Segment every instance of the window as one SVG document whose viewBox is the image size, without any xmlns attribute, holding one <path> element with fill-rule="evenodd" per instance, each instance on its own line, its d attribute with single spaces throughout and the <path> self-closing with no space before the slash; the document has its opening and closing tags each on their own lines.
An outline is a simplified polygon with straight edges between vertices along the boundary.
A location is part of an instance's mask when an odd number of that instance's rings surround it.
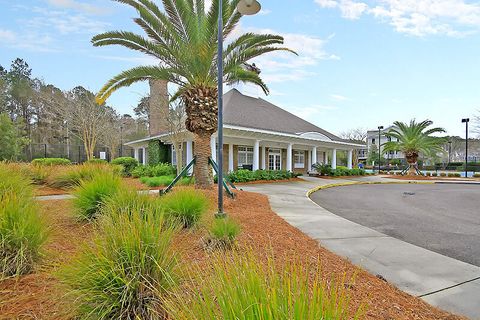
<svg viewBox="0 0 480 320">
<path fill-rule="evenodd" d="M 305 166 L 305 152 L 303 151 L 294 151 L 294 168 L 304 168 Z"/>
<path fill-rule="evenodd" d="M 372 138 L 372 144 L 375 144 L 376 142 L 375 138 Z"/>
<path fill-rule="evenodd" d="M 238 149 L 238 167 L 241 167 L 245 165 L 253 165 L 253 147 L 241 146 L 239 146 Z"/>
</svg>

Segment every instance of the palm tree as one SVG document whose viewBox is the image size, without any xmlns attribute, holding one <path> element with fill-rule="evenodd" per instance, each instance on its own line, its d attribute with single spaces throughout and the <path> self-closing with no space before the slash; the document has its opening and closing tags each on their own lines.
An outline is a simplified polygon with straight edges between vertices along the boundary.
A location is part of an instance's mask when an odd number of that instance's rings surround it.
<svg viewBox="0 0 480 320">
<path fill-rule="evenodd" d="M 414 119 L 408 124 L 398 121 L 394 122 L 394 126 L 386 133 L 387 137 L 394 138 L 397 140 L 384 143 L 384 152 L 396 151 L 400 151 L 404 154 L 409 166 L 409 174 L 417 174 L 417 162 L 418 158 L 421 153 L 428 156 L 435 155 L 440 152 L 444 152 L 443 145 L 446 141 L 445 139 L 432 136 L 432 134 L 446 132 L 443 128 L 438 127 L 426 129 L 434 123 L 428 119 L 418 123 Z"/>
<path fill-rule="evenodd" d="M 151 0 L 114 0 L 131 6 L 137 10 L 139 16 L 133 21 L 144 30 L 147 37 L 124 31 L 112 31 L 95 36 L 92 40 L 93 46 L 119 45 L 144 53 L 157 59 L 158 65 L 137 67 L 124 71 L 110 80 L 97 94 L 98 101 L 104 101 L 116 90 L 140 81 L 153 80 L 166 80 L 178 86 L 178 91 L 171 99 L 181 98 L 186 106 L 186 128 L 194 134 L 196 164 L 194 171 L 197 188 L 210 188 L 214 182 L 208 164 L 208 158 L 211 154 L 210 145 L 210 137 L 217 129 L 217 44 L 219 4 L 218 0 L 214 0 L 210 8 L 206 11 L 205 0 L 162 0 L 163 11 Z M 259 85 L 267 95 L 269 89 L 255 70 L 246 67 L 248 61 L 263 54 L 280 50 L 294 52 L 282 46 L 284 42 L 283 36 L 268 34 L 246 33 L 230 41 L 223 52 L 224 66 L 224 80 L 226 84 L 245 82 Z M 223 4 L 223 35 L 226 39 L 239 23 L 241 15 L 236 8 L 239 0 L 222 0 Z"/>
</svg>

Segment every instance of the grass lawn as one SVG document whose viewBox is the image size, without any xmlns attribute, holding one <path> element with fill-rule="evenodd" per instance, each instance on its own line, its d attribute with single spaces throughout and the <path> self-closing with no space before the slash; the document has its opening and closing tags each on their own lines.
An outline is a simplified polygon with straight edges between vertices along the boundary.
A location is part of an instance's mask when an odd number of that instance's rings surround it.
<svg viewBox="0 0 480 320">
<path fill-rule="evenodd" d="M 236 200 L 226 199 L 225 211 L 242 226 L 242 231 L 238 237 L 237 252 L 241 253 L 251 250 L 265 263 L 268 257 L 274 257 L 274 264 L 282 265 L 289 261 L 300 261 L 314 270 L 320 267 L 322 279 L 332 279 L 346 274 L 346 287 L 351 297 L 350 306 L 353 311 L 361 305 L 367 305 L 366 319 L 463 319 L 439 310 L 418 299 L 399 290 L 365 271 L 359 269 L 344 259 L 319 246 L 317 242 L 290 225 L 271 211 L 267 197 L 262 195 L 239 191 Z M 71 201 L 40 201 L 42 215 L 49 223 L 51 230 L 51 237 L 47 246 L 46 255 L 37 270 L 32 274 L 0 282 L 0 319 L 74 319 L 70 313 L 72 301 L 66 298 L 59 283 L 55 277 L 55 271 L 64 263 L 69 261 L 90 238 L 93 228 L 92 224 L 77 221 L 72 212 Z M 174 247 L 184 262 L 206 268 L 211 255 L 204 247 L 202 240 L 207 233 L 203 226 L 209 221 L 196 228 L 182 231 L 175 236 Z M 206 192 L 211 201 L 212 209 L 205 219 L 212 219 L 214 208 L 216 191 Z"/>
</svg>

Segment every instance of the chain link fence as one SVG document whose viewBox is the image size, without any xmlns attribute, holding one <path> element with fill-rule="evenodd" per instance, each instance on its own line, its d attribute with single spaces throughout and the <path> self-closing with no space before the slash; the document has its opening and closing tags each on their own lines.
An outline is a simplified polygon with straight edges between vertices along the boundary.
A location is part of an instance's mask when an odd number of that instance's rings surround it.
<svg viewBox="0 0 480 320">
<path fill-rule="evenodd" d="M 39 158 L 64 158 L 68 159 L 74 163 L 82 163 L 88 160 L 87 159 L 85 149 L 83 145 L 52 144 L 30 144 L 24 148 L 24 151 L 21 160 L 28 161 Z M 104 154 L 106 161 L 111 161 L 111 153 L 108 147 L 102 146 L 97 146 L 94 151 L 94 157 L 100 159 Z M 125 157 L 134 157 L 134 149 L 127 146 L 123 146 L 118 148 L 116 153 L 116 157 L 124 156 Z"/>
</svg>

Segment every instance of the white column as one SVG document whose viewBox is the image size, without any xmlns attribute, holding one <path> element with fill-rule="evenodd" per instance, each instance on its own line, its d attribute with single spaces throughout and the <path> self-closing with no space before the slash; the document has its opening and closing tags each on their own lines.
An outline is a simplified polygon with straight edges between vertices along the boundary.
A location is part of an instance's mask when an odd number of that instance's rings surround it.
<svg viewBox="0 0 480 320">
<path fill-rule="evenodd" d="M 328 153 L 329 152 L 324 152 L 324 164 L 329 164 Z"/>
<path fill-rule="evenodd" d="M 287 148 L 287 159 L 286 170 L 289 171 L 293 171 L 292 168 L 292 158 L 293 148 L 293 144 L 290 143 Z"/>
<path fill-rule="evenodd" d="M 318 162 L 317 159 L 317 147 L 313 147 L 312 152 L 312 165 L 317 163 Z M 312 168 L 308 169 L 311 170 L 311 169 Z"/>
<path fill-rule="evenodd" d="M 266 169 L 266 147 L 264 146 L 262 146 L 262 150 L 261 165 L 261 169 L 264 170 Z"/>
<path fill-rule="evenodd" d="M 253 153 L 253 169 L 254 171 L 259 170 L 259 162 L 260 144 L 260 140 L 256 140 L 254 144 Z"/>
<path fill-rule="evenodd" d="M 134 157 L 138 162 L 139 160 L 139 150 L 138 148 L 134 148 Z"/>
<path fill-rule="evenodd" d="M 309 172 L 310 171 L 312 167 L 311 156 L 312 154 L 310 150 L 307 150 L 307 172 Z"/>
<path fill-rule="evenodd" d="M 352 167 L 353 155 L 353 150 L 348 150 L 348 160 L 347 165 L 348 169 L 352 169 L 353 165 Z"/>
<path fill-rule="evenodd" d="M 217 155 L 216 144 L 216 140 L 214 136 L 211 136 L 210 147 L 211 145 L 211 157 L 213 161 L 217 162 Z"/>
<path fill-rule="evenodd" d="M 192 140 L 187 140 L 186 145 L 186 165 L 188 165 L 193 159 L 193 144 Z M 188 173 L 191 175 L 193 172 L 193 167 L 191 167 Z"/>
<path fill-rule="evenodd" d="M 142 148 L 143 158 L 143 165 L 146 165 L 147 163 L 147 155 L 146 148 L 144 147 Z"/>
<path fill-rule="evenodd" d="M 228 159 L 228 171 L 230 172 L 234 171 L 234 151 L 233 144 L 229 144 Z"/>
<path fill-rule="evenodd" d="M 332 161 L 331 165 L 332 169 L 336 169 L 337 163 L 337 149 L 333 149 L 332 154 Z"/>
</svg>

